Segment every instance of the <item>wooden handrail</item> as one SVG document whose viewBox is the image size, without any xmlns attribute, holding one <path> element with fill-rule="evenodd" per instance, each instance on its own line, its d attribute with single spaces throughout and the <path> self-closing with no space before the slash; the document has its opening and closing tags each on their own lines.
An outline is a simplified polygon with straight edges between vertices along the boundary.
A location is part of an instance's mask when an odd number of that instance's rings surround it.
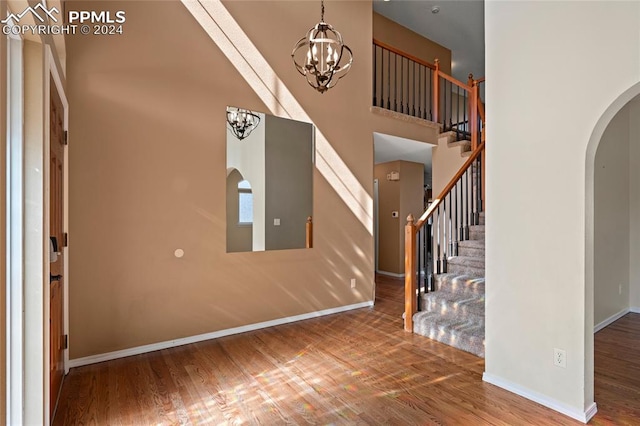
<svg viewBox="0 0 640 426">
<path fill-rule="evenodd" d="M 472 87 L 464 83 L 449 75 L 442 72 L 440 72 L 440 77 L 451 82 L 452 83 L 464 89 L 465 90 L 470 92 L 472 89 Z"/>
<path fill-rule="evenodd" d="M 441 192 L 434 200 L 427 210 L 426 210 L 415 224 L 415 228 L 416 232 L 422 227 L 427 220 L 436 210 L 442 201 L 453 188 L 462 176 L 473 163 L 481 154 L 485 147 L 485 143 L 483 140 L 478 147 L 471 155 Z"/>
<path fill-rule="evenodd" d="M 478 99 L 478 111 L 481 119 L 484 125 L 485 119 L 485 112 L 484 103 L 481 101 L 483 100 Z"/>
<path fill-rule="evenodd" d="M 373 41 L 374 44 L 392 52 L 393 53 L 402 56 L 411 60 L 419 64 L 427 67 L 434 70 L 437 69 L 435 65 L 417 57 L 402 51 L 392 46 L 378 40 L 374 38 Z"/>
</svg>

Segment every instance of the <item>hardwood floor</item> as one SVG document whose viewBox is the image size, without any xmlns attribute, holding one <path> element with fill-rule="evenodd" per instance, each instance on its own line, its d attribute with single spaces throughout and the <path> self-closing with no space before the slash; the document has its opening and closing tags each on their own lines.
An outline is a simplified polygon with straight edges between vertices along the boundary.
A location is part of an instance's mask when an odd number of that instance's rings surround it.
<svg viewBox="0 0 640 426">
<path fill-rule="evenodd" d="M 73 369 L 66 377 L 54 425 L 94 424 L 103 425 L 190 424 L 195 425 L 240 424 L 354 424 L 427 425 L 431 424 L 566 425 L 581 423 L 482 381 L 484 360 L 421 336 L 402 331 L 403 281 L 379 276 L 377 283 L 375 307 L 300 322 Z M 639 376 L 638 353 L 640 315 L 631 315 L 596 335 L 596 395 L 600 411 L 592 424 L 640 424 Z"/>
<path fill-rule="evenodd" d="M 622 425 L 640 425 L 640 314 L 631 312 L 594 335 L 594 376 L 595 381 L 594 394 L 599 411 L 591 423 L 599 425 L 609 424 Z"/>
</svg>

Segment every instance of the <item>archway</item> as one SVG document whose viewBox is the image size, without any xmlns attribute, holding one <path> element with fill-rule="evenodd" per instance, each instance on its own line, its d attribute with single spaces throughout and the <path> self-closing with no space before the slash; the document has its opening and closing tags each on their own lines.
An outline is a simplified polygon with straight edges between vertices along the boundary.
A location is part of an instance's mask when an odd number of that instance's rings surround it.
<svg viewBox="0 0 640 426">
<path fill-rule="evenodd" d="M 585 401 L 594 401 L 594 326 L 598 329 L 606 326 L 631 310 L 634 305 L 631 299 L 630 285 L 632 281 L 630 275 L 629 239 L 624 242 L 624 234 L 630 235 L 630 215 L 640 215 L 640 211 L 632 211 L 629 202 L 631 191 L 623 184 L 631 185 L 630 151 L 624 152 L 624 145 L 637 147 L 640 134 L 640 120 L 633 118 L 640 117 L 640 82 L 619 96 L 606 110 L 597 122 L 587 146 L 585 172 L 585 330 Z M 611 246 L 617 242 L 620 246 L 618 252 L 611 252 Z M 628 267 L 625 283 L 623 270 Z M 612 279 L 604 280 L 607 274 L 611 274 Z M 622 203 L 615 207 L 610 203 Z M 617 186 L 616 191 L 612 191 L 612 186 Z M 637 149 L 632 152 L 639 156 Z M 623 167 L 615 168 L 623 163 Z M 627 256 L 626 264 L 623 260 Z"/>
</svg>

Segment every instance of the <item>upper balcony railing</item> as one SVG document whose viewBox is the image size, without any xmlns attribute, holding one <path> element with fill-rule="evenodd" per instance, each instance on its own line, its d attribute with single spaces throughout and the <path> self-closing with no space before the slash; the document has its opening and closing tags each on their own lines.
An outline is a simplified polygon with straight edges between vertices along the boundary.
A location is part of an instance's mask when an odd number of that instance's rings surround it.
<svg viewBox="0 0 640 426">
<path fill-rule="evenodd" d="M 458 140 L 470 140 L 474 150 L 483 139 L 484 109 L 479 96 L 479 84 L 485 80 L 474 80 L 471 74 L 466 84 L 441 71 L 438 59 L 432 64 L 377 40 L 373 40 L 373 105 L 440 124 L 443 132 L 454 131 Z"/>
</svg>

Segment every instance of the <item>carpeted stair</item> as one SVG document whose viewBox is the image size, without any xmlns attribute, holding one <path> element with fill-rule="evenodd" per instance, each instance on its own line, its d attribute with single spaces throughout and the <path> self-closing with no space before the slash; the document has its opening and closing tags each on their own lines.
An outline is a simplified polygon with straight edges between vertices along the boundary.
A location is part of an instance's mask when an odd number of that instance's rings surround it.
<svg viewBox="0 0 640 426">
<path fill-rule="evenodd" d="M 485 278 L 484 213 L 480 213 L 480 225 L 470 226 L 470 240 L 458 242 L 458 256 L 448 258 L 448 273 L 435 275 L 435 286 L 437 290 L 433 292 L 422 294 L 421 306 L 422 310 L 414 315 L 414 332 L 474 354 L 484 358 L 485 293 Z"/>
</svg>

